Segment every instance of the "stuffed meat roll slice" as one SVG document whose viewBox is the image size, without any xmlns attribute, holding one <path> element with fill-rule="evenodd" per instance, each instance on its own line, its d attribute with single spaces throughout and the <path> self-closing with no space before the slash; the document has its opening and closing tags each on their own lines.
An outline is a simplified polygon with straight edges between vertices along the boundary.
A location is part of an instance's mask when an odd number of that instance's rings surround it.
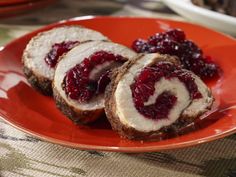
<svg viewBox="0 0 236 177">
<path fill-rule="evenodd" d="M 176 58 L 171 56 L 154 53 L 152 54 L 141 55 L 135 59 L 127 63 L 116 72 L 113 75 L 111 83 L 106 90 L 105 109 L 108 119 L 111 124 L 113 129 L 117 131 L 121 136 L 130 139 L 140 139 L 144 140 L 156 138 L 161 133 L 168 129 L 177 129 L 185 126 L 194 121 L 196 117 L 202 114 L 210 108 L 213 102 L 213 98 L 209 89 L 201 80 L 201 79 L 192 72 L 181 68 Z"/>
<path fill-rule="evenodd" d="M 107 85 L 110 81 L 110 74 L 112 70 L 120 66 L 128 60 L 136 56 L 136 53 L 126 47 L 122 45 L 110 42 L 100 41 L 95 41 L 93 42 L 88 42 L 82 43 L 78 46 L 75 47 L 62 57 L 56 68 L 53 84 L 53 92 L 56 103 L 59 109 L 66 115 L 75 123 L 82 123 L 84 124 L 95 121 L 103 111 L 104 107 L 104 91 Z"/>
</svg>

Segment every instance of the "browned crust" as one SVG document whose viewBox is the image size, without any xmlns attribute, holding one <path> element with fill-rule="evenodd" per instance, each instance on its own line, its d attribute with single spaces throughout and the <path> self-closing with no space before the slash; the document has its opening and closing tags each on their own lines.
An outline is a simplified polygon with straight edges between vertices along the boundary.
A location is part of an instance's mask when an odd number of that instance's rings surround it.
<svg viewBox="0 0 236 177">
<path fill-rule="evenodd" d="M 194 117 L 180 117 L 176 122 L 169 126 L 164 127 L 161 129 L 157 131 L 145 132 L 139 131 L 132 127 L 128 126 L 125 125 L 121 123 L 119 118 L 116 113 L 116 104 L 114 98 L 115 91 L 117 87 L 118 83 L 125 73 L 130 69 L 132 65 L 138 61 L 143 55 L 140 55 L 140 56 L 133 60 L 129 61 L 118 70 L 114 71 L 113 75 L 112 76 L 112 81 L 108 86 L 106 89 L 105 94 L 105 112 L 108 119 L 111 124 L 113 130 L 117 131 L 120 135 L 122 137 L 135 140 L 155 140 L 159 139 L 162 134 L 167 132 L 176 133 L 180 130 L 180 128 L 184 127 L 194 121 Z M 160 55 L 162 56 L 158 57 L 156 61 L 167 61 L 172 62 L 178 64 L 178 60 L 174 57 L 167 55 Z"/>
<path fill-rule="evenodd" d="M 23 72 L 25 75 L 28 81 L 34 89 L 35 89 L 41 93 L 47 96 L 52 96 L 52 86 L 51 88 L 52 81 L 49 79 L 38 74 L 34 71 L 28 67 L 27 68 L 27 63 L 25 62 L 25 58 L 29 57 L 29 54 L 26 49 L 25 49 L 23 53 L 22 59 L 23 67 Z M 37 36 L 31 37 L 33 38 L 29 41 L 35 40 L 40 37 L 40 36 L 44 34 L 44 32 L 41 32 L 36 35 Z"/>
<path fill-rule="evenodd" d="M 53 94 L 56 105 L 61 112 L 69 118 L 76 124 L 87 124 L 93 122 L 101 116 L 104 112 L 104 110 L 102 109 L 98 109 L 91 111 L 85 110 L 81 110 L 72 106 L 71 106 L 61 97 L 59 93 L 55 87 L 53 87 Z"/>
<path fill-rule="evenodd" d="M 45 95 L 50 96 L 52 95 L 52 91 L 51 84 L 52 84 L 51 80 L 50 80 L 46 78 L 35 74 L 32 70 L 25 66 L 23 67 L 23 71 L 28 81 L 34 89 L 35 89 Z"/>
</svg>

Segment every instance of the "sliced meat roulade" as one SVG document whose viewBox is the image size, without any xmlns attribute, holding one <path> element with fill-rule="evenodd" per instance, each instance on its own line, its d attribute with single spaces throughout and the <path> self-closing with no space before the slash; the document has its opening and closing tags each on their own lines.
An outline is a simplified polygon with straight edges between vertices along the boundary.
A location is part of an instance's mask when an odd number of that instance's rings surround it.
<svg viewBox="0 0 236 177">
<path fill-rule="evenodd" d="M 24 67 L 23 70 L 29 82 L 33 87 L 41 92 L 46 95 L 52 95 L 51 83 L 54 75 L 55 67 L 60 56 L 67 52 L 72 48 L 82 42 L 90 40 L 108 40 L 108 38 L 103 35 L 99 32 L 79 26 L 63 26 L 61 27 L 57 27 L 52 29 L 48 31 L 42 32 L 32 38 L 26 47 L 24 51 L 22 59 Z"/>
<path fill-rule="evenodd" d="M 201 79 L 192 72 L 181 68 L 176 58 L 171 56 L 154 53 L 152 54 L 141 55 L 135 59 L 128 62 L 120 68 L 118 72 L 113 73 L 112 81 L 108 87 L 107 87 L 105 99 L 105 109 L 108 119 L 111 124 L 113 129 L 117 131 L 121 136 L 131 139 L 143 139 L 143 140 L 156 137 L 165 130 L 182 127 L 194 121 L 194 119 L 202 114 L 210 108 L 214 100 L 208 87 L 203 83 Z"/>
<path fill-rule="evenodd" d="M 116 43 L 101 41 L 96 41 L 92 42 L 88 42 L 82 43 L 75 47 L 62 57 L 57 66 L 55 72 L 53 84 L 53 92 L 56 103 L 59 109 L 73 121 L 76 123 L 88 123 L 94 121 L 103 112 L 104 104 L 104 91 L 107 85 L 110 81 L 109 75 L 112 70 L 120 66 L 125 62 L 131 58 L 135 57 L 136 53 L 126 47 Z"/>
</svg>

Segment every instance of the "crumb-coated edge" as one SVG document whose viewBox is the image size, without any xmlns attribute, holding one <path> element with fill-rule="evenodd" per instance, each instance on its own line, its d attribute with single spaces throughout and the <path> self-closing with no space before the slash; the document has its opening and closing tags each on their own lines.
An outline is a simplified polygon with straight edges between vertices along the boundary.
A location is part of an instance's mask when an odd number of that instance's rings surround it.
<svg viewBox="0 0 236 177">
<path fill-rule="evenodd" d="M 23 72 L 25 75 L 28 81 L 33 88 L 40 92 L 44 95 L 48 96 L 52 96 L 52 86 L 51 88 L 52 81 L 44 77 L 38 75 L 33 72 L 32 70 L 25 66 L 23 66 Z"/>
<path fill-rule="evenodd" d="M 116 113 L 116 103 L 114 99 L 116 89 L 118 84 L 120 80 L 123 76 L 132 66 L 134 64 L 141 58 L 142 58 L 143 54 L 141 54 L 136 58 L 127 62 L 118 70 L 114 70 L 113 74 L 112 75 L 111 83 L 107 86 L 105 93 L 105 112 L 108 119 L 111 125 L 113 130 L 117 131 L 121 137 L 130 139 L 135 140 L 152 140 L 159 139 L 162 134 L 166 132 L 174 132 L 178 133 L 179 130 L 184 127 L 193 122 L 195 117 L 180 117 L 177 121 L 172 124 L 168 126 L 166 126 L 157 131 L 145 132 L 139 131 L 132 127 L 122 124 L 117 114 Z M 166 55 L 161 55 L 154 61 L 168 61 L 176 64 L 180 64 L 178 58 L 172 56 Z"/>
<path fill-rule="evenodd" d="M 51 87 L 52 82 L 51 80 L 47 78 L 36 73 L 31 69 L 28 66 L 25 60 L 26 60 L 27 57 L 29 57 L 29 54 L 25 47 L 21 60 L 23 65 L 23 72 L 25 75 L 28 81 L 33 88 L 38 91 L 44 95 L 48 96 L 52 96 L 52 85 Z M 33 37 L 31 39 L 28 43 L 26 47 L 28 46 L 30 42 L 35 40 L 41 36 L 48 31 L 42 31 L 44 32 L 40 32 Z"/>
<path fill-rule="evenodd" d="M 98 109 L 90 111 L 88 110 L 81 110 L 72 106 L 68 104 L 67 103 L 60 95 L 56 88 L 55 88 L 52 83 L 53 93 L 53 95 L 57 108 L 65 115 L 76 124 L 87 124 L 93 122 L 101 116 L 104 112 L 104 110 L 102 109 Z"/>
</svg>

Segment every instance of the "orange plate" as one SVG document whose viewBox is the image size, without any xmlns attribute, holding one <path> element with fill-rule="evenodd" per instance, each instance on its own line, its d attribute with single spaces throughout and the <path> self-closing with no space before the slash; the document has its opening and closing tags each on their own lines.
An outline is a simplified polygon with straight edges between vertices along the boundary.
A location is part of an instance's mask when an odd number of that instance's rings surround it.
<svg viewBox="0 0 236 177">
<path fill-rule="evenodd" d="M 156 151 L 191 146 L 221 138 L 236 132 L 236 105 L 236 62 L 235 57 L 236 45 L 236 41 L 232 38 L 206 28 L 196 25 L 180 22 L 161 19 L 118 17 L 96 17 L 89 16 L 85 17 L 80 17 L 50 25 L 33 32 L 15 40 L 0 50 L 0 114 L 3 119 L 13 126 L 25 132 L 47 141 L 75 148 L 94 150 L 102 150 L 124 152 L 141 152 Z M 209 113 L 203 117 L 204 119 L 194 126 L 195 129 L 184 135 L 156 142 L 149 142 L 131 141 L 120 138 L 116 132 L 112 131 L 105 119 L 91 126 L 76 126 L 57 110 L 52 98 L 41 95 L 30 87 L 22 73 L 21 55 L 28 41 L 39 32 L 49 29 L 56 26 L 66 25 L 78 24 L 101 32 L 115 42 L 130 46 L 133 40 L 140 37 L 147 37 L 168 28 L 182 28 L 186 33 L 188 38 L 194 40 L 204 51 L 206 55 L 211 55 L 221 67 L 224 73 L 220 79 L 207 84 L 211 88 L 216 99 L 214 109 Z"/>
</svg>

